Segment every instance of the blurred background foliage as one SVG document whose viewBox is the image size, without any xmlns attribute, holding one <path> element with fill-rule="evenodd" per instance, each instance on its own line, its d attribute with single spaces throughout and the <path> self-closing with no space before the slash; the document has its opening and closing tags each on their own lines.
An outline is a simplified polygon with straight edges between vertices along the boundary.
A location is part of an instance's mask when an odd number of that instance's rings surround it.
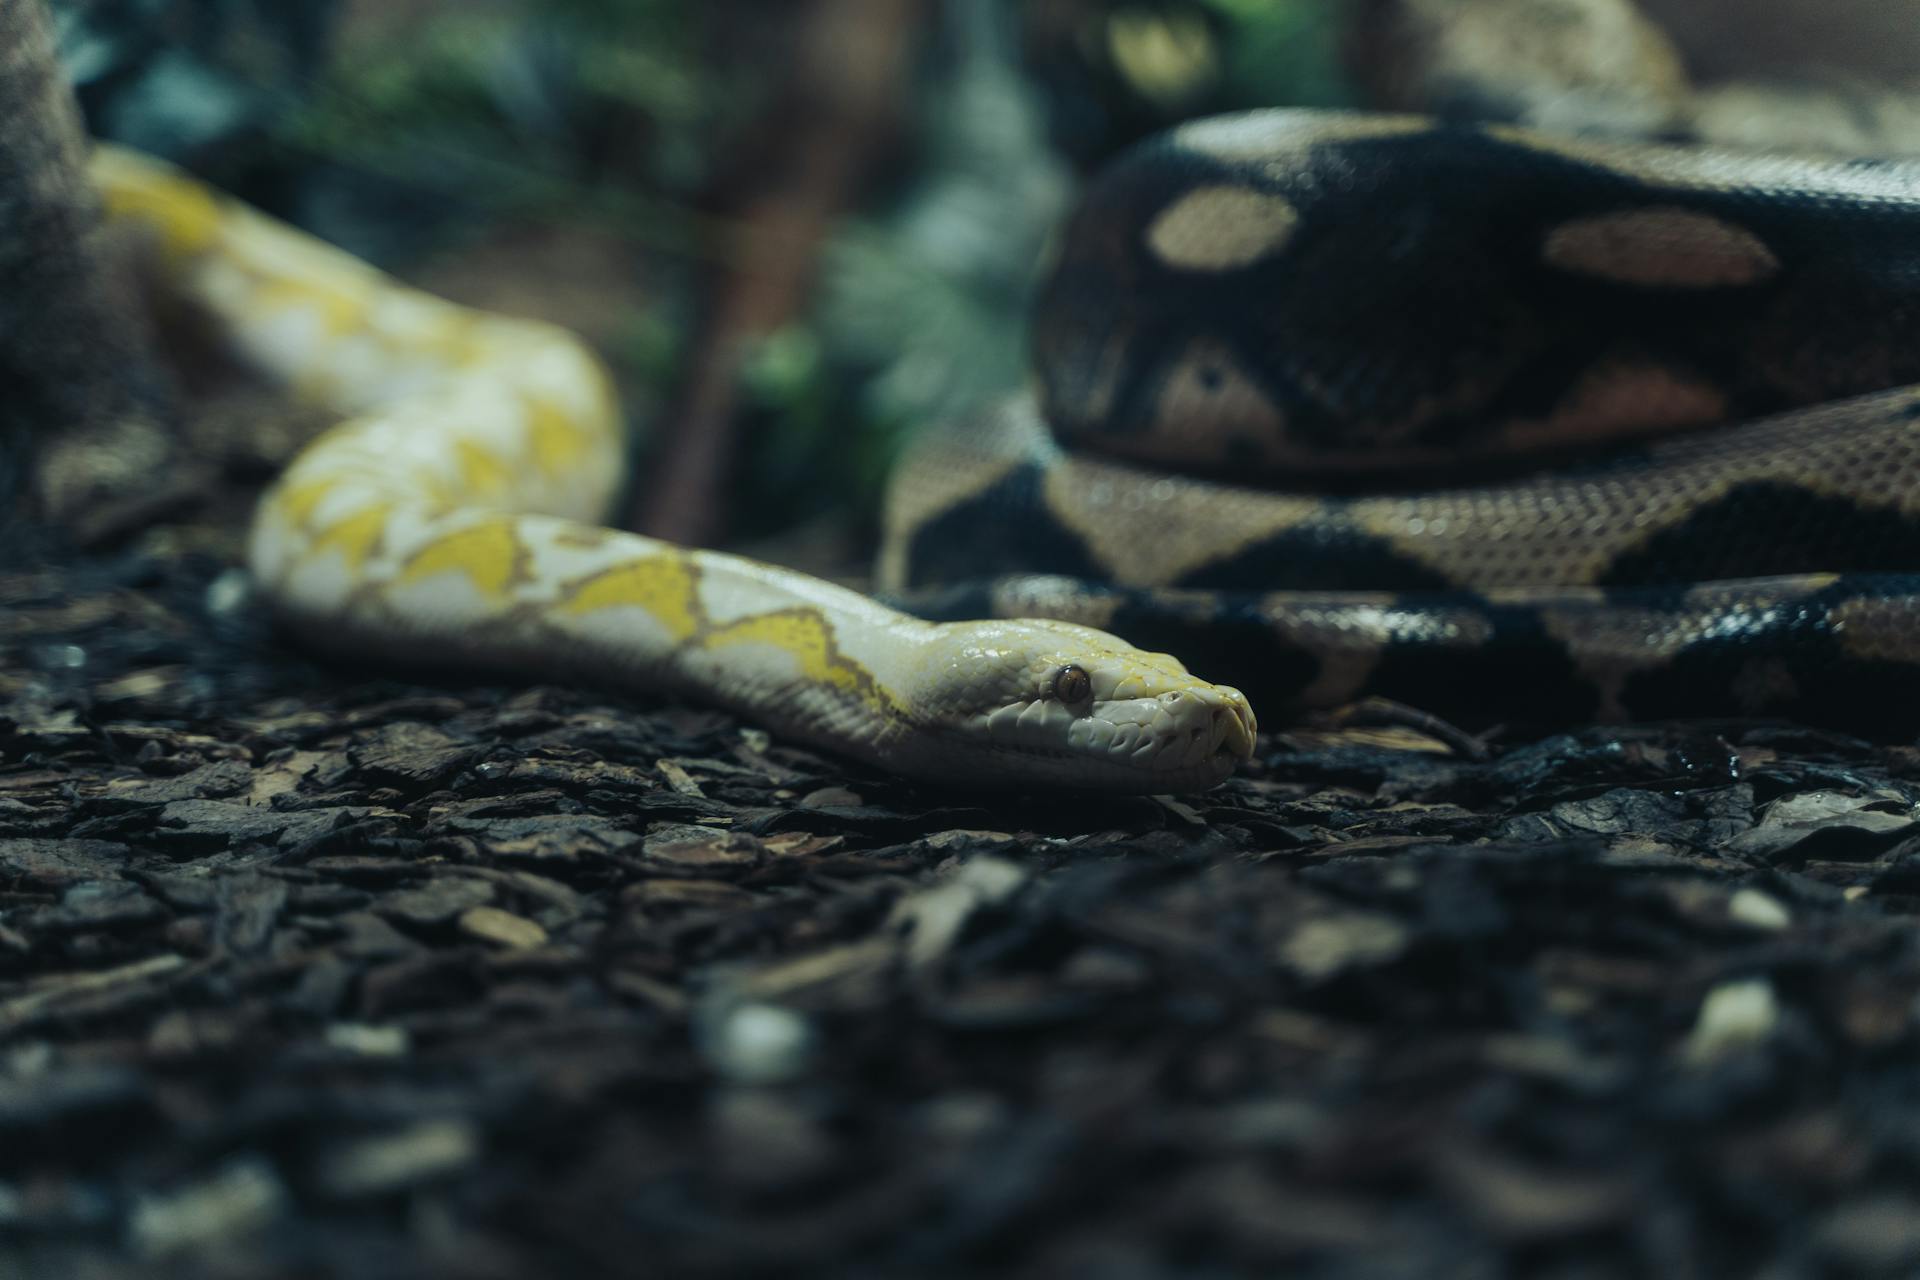
<svg viewBox="0 0 1920 1280">
<path fill-rule="evenodd" d="M 703 294 L 729 266 L 729 197 L 783 145 L 776 93 L 786 53 L 809 6 L 788 0 L 53 0 L 66 62 L 95 132 L 172 158 L 256 203 L 417 282 L 468 302 L 545 316 L 583 331 L 615 364 L 643 441 L 663 431 L 700 327 Z M 873 517 L 884 472 L 907 433 L 1007 391 L 1024 377 L 1024 307 L 1036 269 L 1081 177 L 1128 143 L 1183 117 L 1274 103 L 1337 105 L 1348 99 L 1334 56 L 1340 0 L 925 0 L 909 34 L 909 87 L 876 166 L 818 246 L 807 304 L 743 352 L 732 410 L 743 439 L 728 479 L 735 542 L 816 520 L 858 536 Z"/>
</svg>

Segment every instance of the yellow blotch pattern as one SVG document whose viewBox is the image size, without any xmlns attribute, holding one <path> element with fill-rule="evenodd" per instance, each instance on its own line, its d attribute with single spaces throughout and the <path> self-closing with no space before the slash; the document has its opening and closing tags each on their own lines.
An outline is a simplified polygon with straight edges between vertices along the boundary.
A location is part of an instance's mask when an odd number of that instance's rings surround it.
<svg viewBox="0 0 1920 1280">
<path fill-rule="evenodd" d="M 674 640 L 684 640 L 700 628 L 701 615 L 696 596 L 696 580 L 691 564 L 682 556 L 670 553 L 636 560 L 594 575 L 572 589 L 563 602 L 563 612 L 577 615 L 609 607 L 630 606 L 645 609 L 664 625 Z"/>
<path fill-rule="evenodd" d="M 588 444 L 585 434 L 569 418 L 563 410 L 544 400 L 530 397 L 527 402 L 530 443 L 537 465 L 549 475 L 560 475 L 585 454 Z"/>
<path fill-rule="evenodd" d="M 512 521 L 503 519 L 477 524 L 447 535 L 422 548 L 410 557 L 399 579 L 402 585 L 445 572 L 463 572 L 484 595 L 497 598 L 503 594 L 516 575 L 523 549 L 515 533 Z"/>
<path fill-rule="evenodd" d="M 364 509 L 331 524 L 315 536 L 312 545 L 315 552 L 331 548 L 338 551 L 352 568 L 362 566 L 378 544 L 389 514 L 389 509 L 384 503 Z"/>
<path fill-rule="evenodd" d="M 424 500 L 425 509 L 437 514 L 471 503 L 475 495 L 462 483 L 449 480 L 435 472 L 417 471 L 411 479 L 411 486 L 417 490 Z"/>
<path fill-rule="evenodd" d="M 274 500 L 287 520 L 298 526 L 304 526 L 310 521 L 319 503 L 333 488 L 335 481 L 331 479 L 320 479 L 285 487 L 279 492 Z"/>
<path fill-rule="evenodd" d="M 323 288 L 308 280 L 296 281 L 268 281 L 261 285 L 258 304 L 265 310 L 307 310 L 319 313 L 325 333 L 334 338 L 362 331 L 366 328 L 367 298 L 336 288 Z"/>
<path fill-rule="evenodd" d="M 484 329 L 473 315 L 434 296 L 408 290 L 404 294 L 411 302 L 422 305 L 432 313 L 432 323 L 409 330 L 395 339 L 395 346 L 418 355 L 431 358 L 450 368 L 484 367 L 493 353 L 484 335 Z"/>
<path fill-rule="evenodd" d="M 188 258 L 204 252 L 216 241 L 222 216 L 218 203 L 207 189 L 155 166 L 104 148 L 95 158 L 94 171 L 107 212 L 116 220 L 136 221 L 152 227 L 160 234 L 162 250 L 171 258 Z"/>
<path fill-rule="evenodd" d="M 793 657 L 803 678 L 852 694 L 870 707 L 881 712 L 899 709 L 892 698 L 879 686 L 870 673 L 838 652 L 829 625 L 816 610 L 790 609 L 753 616 L 727 626 L 706 636 L 699 647 L 710 650 L 733 644 L 754 643 L 775 646 Z"/>
<path fill-rule="evenodd" d="M 455 440 L 454 446 L 459 463 L 462 489 L 468 495 L 479 498 L 487 498 L 501 494 L 510 488 L 510 474 L 506 465 L 495 454 L 467 440 Z"/>
</svg>

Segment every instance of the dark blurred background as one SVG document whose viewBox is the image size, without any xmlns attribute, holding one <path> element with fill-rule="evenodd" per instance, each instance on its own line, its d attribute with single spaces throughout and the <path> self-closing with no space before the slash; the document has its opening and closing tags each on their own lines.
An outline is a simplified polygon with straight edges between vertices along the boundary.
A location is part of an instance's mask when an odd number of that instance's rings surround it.
<svg viewBox="0 0 1920 1280">
<path fill-rule="evenodd" d="M 748 544 L 800 528 L 843 563 L 866 539 L 887 467 L 907 433 L 1000 394 L 1023 380 L 1027 292 L 1080 179 L 1129 142 L 1186 117 L 1259 105 L 1368 105 L 1502 117 L 1543 125 L 1869 153 L 1920 150 L 1920 4 L 1913 0 L 1643 0 L 1102 0 L 54 0 L 63 53 L 95 132 L 172 158 L 251 201 L 418 283 L 467 303 L 550 318 L 584 333 L 614 364 L 644 446 L 626 523 L 675 538 Z"/>
<path fill-rule="evenodd" d="M 1340 103 L 1349 98 L 1335 59 L 1337 0 L 1043 0 L 242 0 L 56 0 L 62 49 L 94 132 L 171 158 L 272 212 L 461 302 L 555 319 L 587 335 L 615 365 L 659 480 L 638 488 L 633 521 L 679 537 L 749 539 L 808 522 L 857 539 L 903 432 L 1017 385 L 1024 365 L 1023 306 L 1038 261 L 1080 175 L 1132 139 L 1189 115 L 1273 102 Z"/>
</svg>

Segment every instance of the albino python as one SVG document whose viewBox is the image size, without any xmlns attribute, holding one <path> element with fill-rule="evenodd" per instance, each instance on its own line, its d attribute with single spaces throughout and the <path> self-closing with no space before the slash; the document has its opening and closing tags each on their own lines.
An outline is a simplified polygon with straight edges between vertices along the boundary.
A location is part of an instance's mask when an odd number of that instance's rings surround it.
<svg viewBox="0 0 1920 1280">
<path fill-rule="evenodd" d="M 345 254 L 224 198 L 149 159 L 102 147 L 92 166 L 109 217 L 152 241 L 160 287 L 207 319 L 246 365 L 344 418 L 304 449 L 262 500 L 249 535 L 249 568 L 281 620 L 310 643 L 339 652 L 383 654 L 408 663 L 570 671 L 596 679 L 695 696 L 745 713 L 780 731 L 916 777 L 949 782 L 1177 792 L 1214 786 L 1254 749 L 1255 720 L 1242 694 L 1192 677 L 1177 661 L 1070 622 L 923 623 L 830 583 L 733 556 L 673 546 L 600 526 L 623 475 L 622 421 L 605 372 L 577 338 L 551 326 L 467 310 L 400 285 Z"/>
<path fill-rule="evenodd" d="M 571 673 L 714 701 L 788 735 L 933 781 L 1170 792 L 1212 786 L 1252 752 L 1255 724 L 1245 696 L 1113 635 L 1177 651 L 1290 711 L 1380 692 L 1477 720 L 1784 713 L 1862 728 L 1912 732 L 1920 638 L 1920 390 L 1841 399 L 1920 381 L 1920 166 L 1788 159 L 1576 141 L 1407 118 L 1272 112 L 1191 124 L 1132 154 L 1097 184 L 1071 225 L 1035 316 L 1037 393 L 971 426 L 925 437 L 890 493 L 880 577 L 925 617 L 1013 620 L 928 622 L 798 573 L 598 527 L 623 472 L 619 416 L 603 372 L 578 341 L 553 327 L 468 311 L 418 293 L 149 161 L 103 148 L 94 167 L 109 213 L 157 239 L 167 289 L 205 312 L 249 365 L 346 418 L 305 449 L 262 501 L 250 538 L 251 570 L 278 614 L 311 643 L 408 660 Z"/>
</svg>

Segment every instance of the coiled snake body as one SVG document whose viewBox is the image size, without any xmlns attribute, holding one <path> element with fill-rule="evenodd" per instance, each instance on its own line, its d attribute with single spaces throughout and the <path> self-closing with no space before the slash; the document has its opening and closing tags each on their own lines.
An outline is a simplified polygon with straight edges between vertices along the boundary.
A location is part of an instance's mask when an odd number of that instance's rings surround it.
<svg viewBox="0 0 1920 1280">
<path fill-rule="evenodd" d="M 1878 734 L 1910 736 L 1920 724 L 1920 225 L 1920 163 L 1799 158 L 1572 139 L 1414 118 L 1271 112 L 1194 123 L 1143 147 L 1098 181 L 1068 230 L 1035 318 L 1038 395 L 965 430 L 926 437 L 893 493 L 883 579 L 934 615 L 1038 612 L 1107 628 L 1229 676 L 1269 715 L 1381 693 L 1471 722 L 1560 723 L 1672 716 L 1781 716 Z"/>
<path fill-rule="evenodd" d="M 600 527 L 622 466 L 618 413 L 601 369 L 569 334 L 432 300 L 148 161 L 103 149 L 95 169 L 111 215 L 152 230 L 171 289 L 207 312 L 249 363 L 346 418 L 305 450 L 263 500 L 249 544 L 252 571 L 278 612 L 312 641 L 338 649 L 530 671 L 561 665 L 593 678 L 686 693 L 738 709 L 778 730 L 921 778 L 1170 791 L 1212 786 L 1253 749 L 1247 699 L 1106 632 L 1175 651 L 1289 708 L 1379 691 L 1488 718 L 1785 712 L 1896 730 L 1909 716 L 1919 668 L 1920 391 L 1841 399 L 1920 380 L 1920 170 L 1578 143 L 1408 119 L 1278 112 L 1190 125 L 1117 166 L 1075 217 L 1036 316 L 1037 395 L 966 429 L 928 435 L 890 498 L 881 578 L 929 615 L 1008 616 L 1003 622 L 925 622 L 826 583 L 735 557 L 671 546 Z M 1739 428 L 1716 425 L 1817 404 Z"/>
</svg>

